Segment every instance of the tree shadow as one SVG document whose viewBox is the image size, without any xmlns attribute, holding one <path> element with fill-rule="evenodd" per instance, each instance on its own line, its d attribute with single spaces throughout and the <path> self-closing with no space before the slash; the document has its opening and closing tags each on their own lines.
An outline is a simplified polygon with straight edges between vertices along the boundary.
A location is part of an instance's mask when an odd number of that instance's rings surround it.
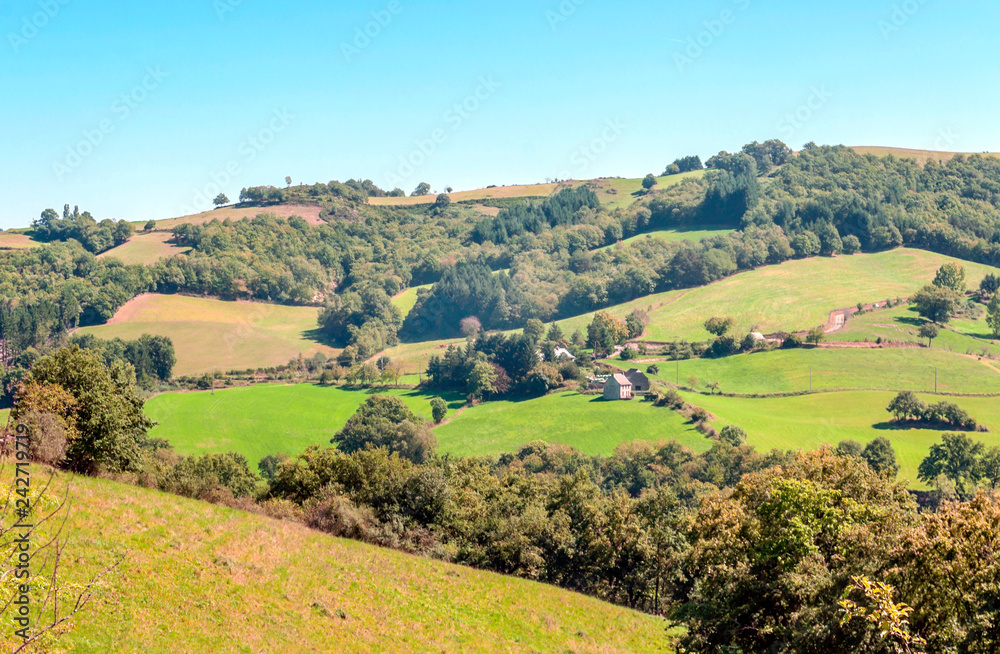
<svg viewBox="0 0 1000 654">
<path fill-rule="evenodd" d="M 302 338 L 334 349 L 340 349 L 340 346 L 333 341 L 323 330 L 317 327 L 317 328 L 312 329 L 301 332 Z"/>
</svg>

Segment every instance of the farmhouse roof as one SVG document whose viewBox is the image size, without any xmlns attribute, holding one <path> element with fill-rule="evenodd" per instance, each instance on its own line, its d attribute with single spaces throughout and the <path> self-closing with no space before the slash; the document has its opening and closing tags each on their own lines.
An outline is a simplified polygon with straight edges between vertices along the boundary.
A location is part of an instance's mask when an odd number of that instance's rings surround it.
<svg viewBox="0 0 1000 654">
<path fill-rule="evenodd" d="M 631 386 L 631 382 L 629 380 L 624 374 L 618 373 L 612 376 L 619 384 L 623 385 L 627 385 Z"/>
</svg>

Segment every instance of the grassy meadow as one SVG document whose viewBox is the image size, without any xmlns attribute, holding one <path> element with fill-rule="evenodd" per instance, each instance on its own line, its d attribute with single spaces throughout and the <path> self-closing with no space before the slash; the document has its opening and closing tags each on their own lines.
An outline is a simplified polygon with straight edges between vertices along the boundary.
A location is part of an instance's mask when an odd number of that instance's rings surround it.
<svg viewBox="0 0 1000 654">
<path fill-rule="evenodd" d="M 637 235 L 624 240 L 612 245 L 600 248 L 597 250 L 607 250 L 612 249 L 620 245 L 628 245 L 648 239 L 653 239 L 662 240 L 668 242 L 677 242 L 685 240 L 696 242 L 715 236 L 722 235 L 726 235 L 731 233 L 735 230 L 729 228 L 715 229 L 678 229 L 658 230 Z"/>
<path fill-rule="evenodd" d="M 874 146 L 852 146 L 851 149 L 860 154 L 872 154 L 880 157 L 893 156 L 900 159 L 915 159 L 921 166 L 932 160 L 940 164 L 945 164 L 957 155 L 962 154 L 966 156 L 973 154 L 995 157 L 1000 155 L 996 153 L 962 153 L 888 147 Z"/>
<path fill-rule="evenodd" d="M 266 367 L 284 364 L 301 354 L 307 357 L 317 352 L 332 356 L 339 351 L 322 341 L 317 324 L 319 309 L 315 307 L 297 307 L 259 303 L 233 302 L 176 295 L 147 294 L 137 297 L 122 307 L 106 325 L 83 328 L 79 331 L 107 339 L 119 337 L 130 341 L 146 333 L 171 337 L 175 346 L 177 361 L 174 371 L 175 376 L 194 375 L 212 371 Z"/>
<path fill-rule="evenodd" d="M 699 389 L 711 382 L 719 382 L 724 393 L 758 394 L 806 391 L 810 390 L 810 370 L 812 377 L 812 390 L 841 389 L 934 391 L 935 367 L 938 378 L 938 391 L 945 393 L 1000 393 L 1000 370 L 976 358 L 939 349 L 913 348 L 857 349 L 849 348 L 805 348 L 789 350 L 781 349 L 737 355 L 718 359 L 698 358 L 676 362 L 667 361 L 657 362 L 660 370 L 655 378 L 674 383 L 679 378 L 681 385 L 692 386 L 689 377 L 696 376 Z M 617 360 L 607 360 L 613 365 L 626 368 L 634 366 L 645 370 L 650 364 L 638 364 Z"/>
<path fill-rule="evenodd" d="M 128 242 L 104 252 L 97 258 L 115 258 L 126 264 L 152 265 L 161 259 L 170 257 L 188 252 L 189 248 L 175 245 L 168 242 L 173 236 L 168 232 L 151 232 L 134 235 Z"/>
<path fill-rule="evenodd" d="M 845 439 L 867 442 L 879 436 L 886 436 L 892 443 L 901 467 L 900 478 L 909 480 L 912 487 L 924 488 L 917 480 L 917 467 L 928 454 L 930 446 L 939 441 L 944 431 L 923 429 L 896 429 L 889 422 L 891 415 L 885 410 L 895 394 L 888 392 L 848 391 L 779 398 L 737 398 L 683 393 L 688 402 L 704 408 L 715 418 L 711 423 L 717 428 L 736 423 L 748 432 L 749 442 L 762 451 L 776 449 L 813 450 L 825 444 L 834 445 Z M 993 446 L 1000 445 L 1000 401 L 996 398 L 951 398 L 929 395 L 920 395 L 925 402 L 935 402 L 943 399 L 957 403 L 979 421 L 990 428 L 990 433 L 969 433 L 971 437 Z"/>
<path fill-rule="evenodd" d="M 906 305 L 877 311 L 850 318 L 843 329 L 830 336 L 831 340 L 842 341 L 875 341 L 880 338 L 889 341 L 927 344 L 927 339 L 920 338 L 918 334 L 920 326 L 925 322 L 912 306 Z M 986 322 L 985 313 L 976 320 L 966 319 L 955 319 L 942 328 L 939 337 L 932 342 L 931 347 L 958 353 L 994 356 L 1000 356 L 1000 340 L 992 339 L 992 333 Z"/>
<path fill-rule="evenodd" d="M 704 340 L 710 336 L 702 327 L 704 321 L 713 315 L 732 316 L 736 321 L 736 332 L 747 333 L 753 325 L 763 332 L 802 330 L 826 323 L 830 311 L 855 305 L 859 302 L 871 302 L 909 295 L 931 281 L 940 265 L 950 261 L 957 262 L 965 268 L 969 286 L 976 285 L 992 268 L 920 250 L 900 248 L 886 252 L 835 257 L 816 257 L 788 262 L 741 273 L 702 287 L 656 294 L 606 309 L 621 318 L 637 308 L 646 311 L 652 320 L 643 338 L 654 341 L 671 341 L 675 339 Z M 585 330 L 594 315 L 590 313 L 560 321 L 563 331 Z"/>
<path fill-rule="evenodd" d="M 40 242 L 34 240 L 32 237 L 25 233 L 17 231 L 8 231 L 0 233 L 0 250 L 15 250 L 24 249 L 40 245 Z"/>
<path fill-rule="evenodd" d="M 235 221 L 247 218 L 251 219 L 262 213 L 272 214 L 282 218 L 287 218 L 295 215 L 301 217 L 311 224 L 323 224 L 324 222 L 320 216 L 321 208 L 317 206 L 298 204 L 286 204 L 263 207 L 248 207 L 228 206 L 196 214 L 155 221 L 157 230 L 170 230 L 177 226 L 184 224 L 205 224 L 215 220 L 224 221 L 228 219 Z M 144 225 L 146 221 L 137 221 L 135 225 L 140 226 Z"/>
<path fill-rule="evenodd" d="M 550 586 L 476 570 L 328 536 L 298 525 L 114 482 L 59 473 L 55 490 L 62 493 L 68 483 L 72 508 L 66 533 L 70 535 L 63 572 L 63 582 L 80 583 L 124 554 L 124 562 L 96 588 L 94 601 L 72 621 L 72 629 L 56 642 L 57 651 L 75 654 L 212 652 L 224 654 L 286 652 L 398 652 L 431 651 L 447 654 L 473 651 L 490 653 L 567 652 L 602 654 L 612 652 L 659 653 L 667 651 L 663 620 Z M 10 484 L 10 466 L 2 478 Z"/>
<path fill-rule="evenodd" d="M 707 450 L 711 444 L 677 413 L 638 400 L 613 402 L 604 401 L 601 396 L 581 394 L 575 391 L 563 391 L 532 400 L 490 402 L 466 409 L 449 422 L 435 429 L 441 451 L 461 456 L 494 455 L 514 451 L 523 444 L 535 440 L 568 445 L 588 455 L 610 455 L 620 443 L 638 440 L 656 441 L 676 439 L 697 451 Z"/>
<path fill-rule="evenodd" d="M 263 456 L 282 452 L 294 456 L 314 444 L 328 447 L 332 438 L 370 395 L 385 394 L 399 397 L 417 414 L 429 420 L 431 416 L 430 400 L 437 395 L 414 390 L 398 389 L 356 389 L 299 384 L 295 385 L 265 385 L 199 392 L 164 393 L 151 398 L 145 405 L 146 413 L 159 423 L 149 435 L 167 439 L 179 454 L 197 455 L 235 451 L 246 456 L 253 469 Z M 449 402 L 452 413 L 465 402 L 459 394 L 439 394 Z"/>
<path fill-rule="evenodd" d="M 415 305 L 417 301 L 417 294 L 420 289 L 428 289 L 432 287 L 432 283 L 421 286 L 411 287 L 400 293 L 392 297 L 392 304 L 399 309 L 404 318 L 408 315 Z"/>
</svg>

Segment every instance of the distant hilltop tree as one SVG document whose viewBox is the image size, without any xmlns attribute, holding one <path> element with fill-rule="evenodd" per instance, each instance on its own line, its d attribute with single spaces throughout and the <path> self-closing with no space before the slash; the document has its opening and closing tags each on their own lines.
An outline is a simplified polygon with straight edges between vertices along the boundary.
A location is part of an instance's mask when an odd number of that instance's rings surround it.
<svg viewBox="0 0 1000 654">
<path fill-rule="evenodd" d="M 642 182 L 643 189 L 649 190 L 657 184 L 657 180 L 655 176 L 651 173 L 645 176 Z"/>
<path fill-rule="evenodd" d="M 221 193 L 213 200 L 213 204 L 217 207 L 220 207 L 229 204 L 230 201 L 226 194 Z"/>
<path fill-rule="evenodd" d="M 692 155 L 676 159 L 673 163 L 667 166 L 664 174 L 667 175 L 683 173 L 703 169 L 703 165 L 699 155 Z"/>
<path fill-rule="evenodd" d="M 431 189 L 430 185 L 426 182 L 422 182 L 417 185 L 411 196 L 415 197 L 419 197 L 428 195 Z"/>
</svg>

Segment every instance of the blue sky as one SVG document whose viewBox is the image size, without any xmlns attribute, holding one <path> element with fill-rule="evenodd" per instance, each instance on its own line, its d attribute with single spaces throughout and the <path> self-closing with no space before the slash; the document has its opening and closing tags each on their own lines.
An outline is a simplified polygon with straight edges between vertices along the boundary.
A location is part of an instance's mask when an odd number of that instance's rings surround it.
<svg viewBox="0 0 1000 654">
<path fill-rule="evenodd" d="M 394 0 L 282 3 L 264 0 L 176 0 L 170 3 L 66 0 L 0 0 L 0 227 L 25 226 L 45 208 L 76 203 L 99 218 L 161 218 L 206 208 L 217 187 L 234 199 L 245 185 L 269 184 L 372 178 L 379 186 L 413 189 L 419 181 L 460 189 L 561 178 L 658 173 L 677 156 L 739 149 L 746 142 L 777 137 L 796 148 L 809 141 L 969 151 L 1000 150 L 995 30 L 1000 11 L 996 2 L 943 3 L 939 0 L 811 2 L 728 0 L 683 3 L 597 0 L 476 3 Z"/>
</svg>

